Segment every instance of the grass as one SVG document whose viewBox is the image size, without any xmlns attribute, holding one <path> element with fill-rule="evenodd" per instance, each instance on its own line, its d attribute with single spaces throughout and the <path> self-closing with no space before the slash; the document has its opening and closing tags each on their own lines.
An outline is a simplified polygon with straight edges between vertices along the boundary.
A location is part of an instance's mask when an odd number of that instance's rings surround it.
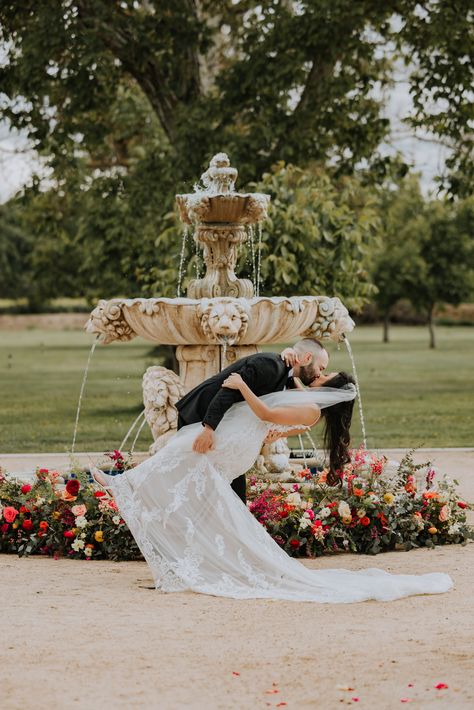
<svg viewBox="0 0 474 710">
<path fill-rule="evenodd" d="M 429 351 L 427 330 L 420 327 L 392 327 L 392 343 L 382 344 L 380 327 L 364 327 L 356 328 L 351 340 L 359 373 L 369 447 L 474 446 L 474 414 L 473 400 L 474 370 L 474 328 L 437 328 L 438 349 Z M 45 451 L 63 452 L 71 448 L 77 401 L 83 373 L 92 340 L 90 336 L 78 331 L 58 332 L 33 329 L 13 332 L 0 331 L 0 453 Z M 132 342 L 98 347 L 93 358 L 82 407 L 75 451 L 104 451 L 118 446 L 130 425 L 141 409 L 141 378 L 146 367 L 155 363 L 151 353 L 153 345 L 138 338 Z M 339 349 L 331 348 L 330 370 L 350 369 L 350 362 L 344 346 Z M 352 431 L 353 443 L 357 446 L 361 439 L 359 418 L 355 413 Z M 146 427 L 138 441 L 138 448 L 144 450 L 152 440 Z"/>
</svg>

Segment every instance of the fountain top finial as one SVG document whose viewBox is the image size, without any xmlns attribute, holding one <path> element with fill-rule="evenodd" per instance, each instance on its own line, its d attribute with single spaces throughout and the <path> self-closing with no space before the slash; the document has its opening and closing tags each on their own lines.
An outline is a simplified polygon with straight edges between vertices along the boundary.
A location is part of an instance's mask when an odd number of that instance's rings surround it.
<svg viewBox="0 0 474 710">
<path fill-rule="evenodd" d="M 201 180 L 208 193 L 213 194 L 226 194 L 234 191 L 234 187 L 238 176 L 238 171 L 230 165 L 230 161 L 226 153 L 221 152 L 215 155 L 211 159 L 209 168 L 201 175 Z"/>
</svg>

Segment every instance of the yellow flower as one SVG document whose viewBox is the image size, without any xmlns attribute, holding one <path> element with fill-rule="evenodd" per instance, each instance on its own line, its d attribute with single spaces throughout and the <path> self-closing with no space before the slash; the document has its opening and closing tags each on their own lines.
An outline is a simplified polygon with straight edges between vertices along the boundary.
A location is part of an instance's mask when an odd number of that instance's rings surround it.
<svg viewBox="0 0 474 710">
<path fill-rule="evenodd" d="M 19 525 L 18 522 L 14 522 L 12 525 L 13 530 L 14 529 L 17 529 Z"/>
<path fill-rule="evenodd" d="M 96 530 L 94 537 L 97 542 L 103 542 L 104 537 L 103 536 L 103 531 L 101 530 L 97 531 Z"/>
<path fill-rule="evenodd" d="M 60 513 L 58 511 L 54 511 L 52 514 L 53 519 L 58 520 L 60 517 Z"/>
<path fill-rule="evenodd" d="M 385 503 L 389 504 L 389 505 L 393 503 L 394 499 L 394 498 L 393 494 L 389 493 L 385 493 L 384 495 L 384 499 Z"/>
<path fill-rule="evenodd" d="M 349 525 L 352 521 L 352 515 L 348 515 L 350 516 L 345 516 L 342 518 L 342 522 L 347 525 Z"/>
<path fill-rule="evenodd" d="M 428 532 L 433 535 L 437 533 L 438 531 L 436 527 L 433 526 L 428 529 Z"/>
</svg>

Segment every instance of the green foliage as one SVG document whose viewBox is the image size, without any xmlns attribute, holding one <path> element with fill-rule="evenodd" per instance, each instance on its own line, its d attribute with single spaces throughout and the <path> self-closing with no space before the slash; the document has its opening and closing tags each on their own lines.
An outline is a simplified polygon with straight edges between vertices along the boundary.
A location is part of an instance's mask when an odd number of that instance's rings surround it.
<svg viewBox="0 0 474 710">
<path fill-rule="evenodd" d="M 281 163 L 270 173 L 266 173 L 255 189 L 271 195 L 269 219 L 263 227 L 262 264 L 263 293 L 270 295 L 329 294 L 338 296 L 353 309 L 366 301 L 373 291 L 368 269 L 370 254 L 375 244 L 378 219 L 370 192 L 355 178 L 345 177 L 336 180 L 325 170 L 317 166 L 312 166 L 305 170 Z"/>
<path fill-rule="evenodd" d="M 373 299 L 383 314 L 388 318 L 392 307 L 402 298 L 407 297 L 408 290 L 422 278 L 424 266 L 420 253 L 420 239 L 428 230 L 425 212 L 425 202 L 420 192 L 418 180 L 415 176 L 408 176 L 392 188 L 384 188 L 379 191 L 378 211 L 380 215 L 380 248 L 374 258 L 373 269 L 373 277 L 377 291 Z"/>
</svg>

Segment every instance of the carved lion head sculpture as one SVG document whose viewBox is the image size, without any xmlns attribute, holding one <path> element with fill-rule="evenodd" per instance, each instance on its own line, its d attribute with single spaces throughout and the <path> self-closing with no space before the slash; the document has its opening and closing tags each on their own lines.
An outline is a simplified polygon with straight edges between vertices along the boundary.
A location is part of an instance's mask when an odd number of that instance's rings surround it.
<svg viewBox="0 0 474 710">
<path fill-rule="evenodd" d="M 200 305 L 198 311 L 198 315 L 203 333 L 210 342 L 218 343 L 227 340 L 228 344 L 232 345 L 240 341 L 247 331 L 250 308 L 244 299 L 225 298 L 223 297 L 214 299 L 204 299 Z"/>
</svg>

